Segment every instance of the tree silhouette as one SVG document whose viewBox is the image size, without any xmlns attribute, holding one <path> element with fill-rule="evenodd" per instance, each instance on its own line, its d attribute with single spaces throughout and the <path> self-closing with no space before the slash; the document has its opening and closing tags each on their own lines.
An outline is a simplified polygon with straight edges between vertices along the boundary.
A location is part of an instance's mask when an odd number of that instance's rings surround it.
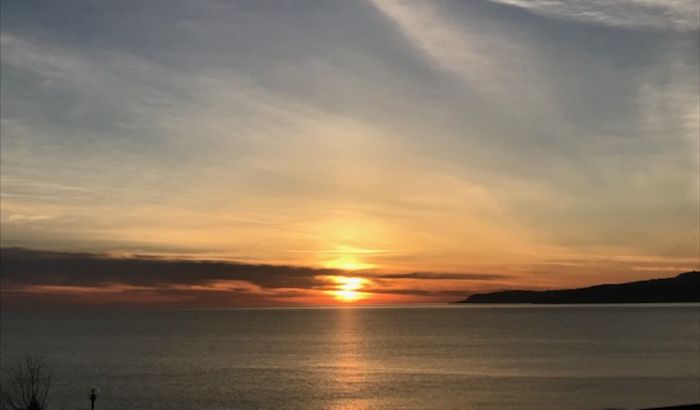
<svg viewBox="0 0 700 410">
<path fill-rule="evenodd" d="M 50 390 L 52 377 L 52 371 L 41 357 L 28 355 L 18 361 L 11 367 L 7 369 L 7 373 L 3 375 L 2 386 L 0 390 L 0 395 L 1 409 L 6 410 L 46 410 L 46 401 Z"/>
</svg>

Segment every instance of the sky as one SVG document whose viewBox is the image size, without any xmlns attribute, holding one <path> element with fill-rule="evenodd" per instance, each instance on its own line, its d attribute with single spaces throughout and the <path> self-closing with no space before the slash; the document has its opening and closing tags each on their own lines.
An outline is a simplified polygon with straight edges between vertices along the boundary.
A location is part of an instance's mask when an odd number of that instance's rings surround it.
<svg viewBox="0 0 700 410">
<path fill-rule="evenodd" d="M 7 303 L 122 304 L 209 306 L 440 302 L 461 299 L 474 292 L 516 288 L 549 289 L 672 276 L 700 265 L 700 6 L 696 0 L 530 0 L 432 1 L 370 0 L 46 2 L 6 0 L 1 9 L 0 145 L 2 297 Z"/>
</svg>

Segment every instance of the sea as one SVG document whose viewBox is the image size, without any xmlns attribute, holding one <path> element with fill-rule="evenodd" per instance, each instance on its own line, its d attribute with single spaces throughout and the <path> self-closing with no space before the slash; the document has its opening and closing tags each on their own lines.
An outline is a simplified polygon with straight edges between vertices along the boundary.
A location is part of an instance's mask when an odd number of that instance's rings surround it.
<svg viewBox="0 0 700 410">
<path fill-rule="evenodd" d="M 0 324 L 0 366 L 4 372 L 25 354 L 39 355 L 53 371 L 53 382 L 48 401 L 51 409 L 90 409 L 90 389 L 98 388 L 95 409 L 473 409 L 634 409 L 700 402 L 700 304 L 644 305 L 443 305 L 372 307 L 290 308 L 203 310 L 52 310 L 22 311 L 3 309 Z"/>
</svg>

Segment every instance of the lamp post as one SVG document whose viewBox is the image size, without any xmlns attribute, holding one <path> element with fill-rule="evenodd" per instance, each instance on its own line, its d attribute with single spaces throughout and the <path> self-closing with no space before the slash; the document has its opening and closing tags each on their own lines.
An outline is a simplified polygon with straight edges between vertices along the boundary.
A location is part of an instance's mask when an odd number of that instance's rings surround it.
<svg viewBox="0 0 700 410">
<path fill-rule="evenodd" d="M 95 403 L 99 389 L 95 387 L 96 388 L 92 388 L 90 396 L 91 406 L 91 410 L 94 410 L 95 408 Z"/>
</svg>

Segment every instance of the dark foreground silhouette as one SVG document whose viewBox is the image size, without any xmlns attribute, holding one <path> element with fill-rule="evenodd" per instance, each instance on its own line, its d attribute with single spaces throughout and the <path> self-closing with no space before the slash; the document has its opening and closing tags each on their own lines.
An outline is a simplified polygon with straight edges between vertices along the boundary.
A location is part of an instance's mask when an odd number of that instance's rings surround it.
<svg viewBox="0 0 700 410">
<path fill-rule="evenodd" d="M 617 284 L 605 284 L 585 288 L 562 290 L 532 291 L 525 290 L 503 291 L 498 292 L 472 295 L 459 303 L 519 303 L 542 304 L 574 304 L 597 303 L 677 303 L 700 302 L 700 272 L 694 271 L 681 274 L 675 277 Z"/>
</svg>

